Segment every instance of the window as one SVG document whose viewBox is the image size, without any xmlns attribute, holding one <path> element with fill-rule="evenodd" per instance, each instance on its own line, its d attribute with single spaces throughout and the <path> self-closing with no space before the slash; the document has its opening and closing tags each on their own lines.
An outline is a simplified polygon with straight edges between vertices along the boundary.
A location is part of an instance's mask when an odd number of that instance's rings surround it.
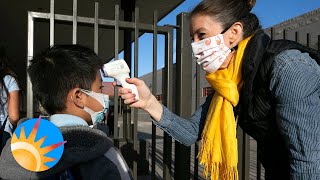
<svg viewBox="0 0 320 180">
<path fill-rule="evenodd" d="M 214 89 L 213 91 L 212 87 L 206 87 L 202 89 L 202 97 L 205 97 L 212 93 L 213 93 Z"/>
</svg>

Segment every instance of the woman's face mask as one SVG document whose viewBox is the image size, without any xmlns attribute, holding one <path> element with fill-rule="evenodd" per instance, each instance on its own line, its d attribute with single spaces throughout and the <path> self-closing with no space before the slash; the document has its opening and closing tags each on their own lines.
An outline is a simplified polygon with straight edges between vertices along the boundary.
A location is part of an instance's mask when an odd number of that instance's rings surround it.
<svg viewBox="0 0 320 180">
<path fill-rule="evenodd" d="M 92 124 L 98 123 L 102 122 L 105 117 L 105 115 L 108 111 L 109 105 L 109 96 L 101 93 L 98 93 L 91 91 L 83 89 L 81 89 L 81 91 L 98 101 L 103 107 L 104 108 L 100 111 L 96 112 L 89 108 L 85 106 L 84 107 L 84 111 L 85 111 L 90 114 L 92 120 Z"/>
<path fill-rule="evenodd" d="M 224 42 L 223 36 L 222 34 L 218 34 L 218 35 L 207 38 L 202 40 L 198 42 L 195 42 L 191 44 L 193 52 L 196 58 L 197 63 L 202 66 L 202 68 L 206 71 L 210 73 L 214 73 L 215 72 L 220 68 L 222 64 L 227 58 L 227 57 L 231 51 L 230 48 L 227 47 Z"/>
</svg>

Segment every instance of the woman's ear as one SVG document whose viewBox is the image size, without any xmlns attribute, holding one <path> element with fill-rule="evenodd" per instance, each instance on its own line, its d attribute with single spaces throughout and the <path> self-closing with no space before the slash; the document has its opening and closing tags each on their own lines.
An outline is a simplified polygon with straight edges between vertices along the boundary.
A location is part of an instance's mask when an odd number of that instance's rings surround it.
<svg viewBox="0 0 320 180">
<path fill-rule="evenodd" d="M 86 94 L 82 92 L 79 88 L 74 89 L 72 91 L 71 98 L 73 102 L 76 106 L 80 108 L 84 108 L 84 106 L 86 98 Z"/>
<path fill-rule="evenodd" d="M 242 40 L 243 36 L 243 27 L 242 23 L 238 22 L 237 22 L 235 23 L 231 26 L 231 27 L 229 31 L 229 40 L 231 48 L 233 48 L 235 46 Z"/>
</svg>

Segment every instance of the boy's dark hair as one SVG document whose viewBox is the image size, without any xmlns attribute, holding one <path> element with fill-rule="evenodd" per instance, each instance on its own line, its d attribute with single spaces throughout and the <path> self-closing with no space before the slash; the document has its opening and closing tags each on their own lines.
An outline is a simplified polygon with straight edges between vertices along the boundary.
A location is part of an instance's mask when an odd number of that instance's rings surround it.
<svg viewBox="0 0 320 180">
<path fill-rule="evenodd" d="M 31 64 L 28 69 L 29 74 L 33 88 L 34 95 L 49 114 L 53 114 L 63 110 L 66 108 L 65 101 L 70 90 L 77 87 L 90 90 L 92 85 L 96 78 L 97 73 L 101 67 L 102 61 L 91 49 L 77 45 L 55 45 L 45 50 L 36 56 L 31 60 Z"/>
</svg>

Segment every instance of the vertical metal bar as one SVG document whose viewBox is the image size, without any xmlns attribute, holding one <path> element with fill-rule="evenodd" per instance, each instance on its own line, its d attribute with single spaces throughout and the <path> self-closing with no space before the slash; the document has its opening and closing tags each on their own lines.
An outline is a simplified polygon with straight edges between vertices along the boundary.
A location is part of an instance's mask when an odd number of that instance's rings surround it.
<svg viewBox="0 0 320 180">
<path fill-rule="evenodd" d="M 297 30 L 295 33 L 295 41 L 298 42 L 299 42 L 299 32 Z"/>
<path fill-rule="evenodd" d="M 259 148 L 257 143 L 257 180 L 261 180 L 261 167 L 260 156 L 258 154 Z"/>
<path fill-rule="evenodd" d="M 73 0 L 73 38 L 72 43 L 75 44 L 77 43 L 77 0 Z"/>
<path fill-rule="evenodd" d="M 133 113 L 134 110 L 132 111 L 133 108 L 132 108 L 127 105 L 126 107 L 126 111 L 125 116 L 127 117 L 126 124 L 127 122 L 126 127 L 127 133 L 126 131 L 127 137 L 127 139 L 131 141 L 133 140 L 132 133 L 132 127 L 131 118 L 132 120 L 131 115 L 135 116 L 134 115 L 134 111 Z M 131 75 L 134 76 L 134 75 L 135 74 Z M 133 68 L 134 70 L 134 67 Z"/>
<path fill-rule="evenodd" d="M 34 19 L 32 16 L 31 12 L 28 12 L 28 37 L 27 62 L 27 70 L 30 64 L 30 60 L 33 58 L 34 40 Z M 33 98 L 32 85 L 29 76 L 27 72 L 27 118 L 32 118 L 33 116 Z"/>
<path fill-rule="evenodd" d="M 270 33 L 271 38 L 270 36 L 271 40 L 274 40 L 274 28 L 269 29 L 271 30 L 271 35 Z"/>
<path fill-rule="evenodd" d="M 127 124 L 128 115 L 127 117 L 128 113 L 128 106 L 124 104 L 123 111 L 123 127 L 122 125 L 123 130 L 122 128 L 123 133 L 123 137 L 124 139 L 128 138 L 127 132 L 128 132 L 127 128 L 128 126 L 128 122 Z M 120 101 L 122 101 L 121 98 Z"/>
<path fill-rule="evenodd" d="M 119 5 L 116 5 L 115 8 L 115 43 L 115 48 L 114 57 L 116 61 L 118 59 L 119 45 Z M 114 139 L 117 141 L 118 141 L 118 103 L 119 98 L 118 95 L 118 87 L 115 87 L 114 90 Z M 120 142 L 115 142 L 115 144 L 118 148 L 119 146 L 119 144 L 116 144 Z"/>
<path fill-rule="evenodd" d="M 119 101 L 119 111 L 121 117 L 123 115 L 122 106 L 122 101 Z"/>
<path fill-rule="evenodd" d="M 283 39 L 286 40 L 286 31 L 287 30 L 283 29 Z"/>
<path fill-rule="evenodd" d="M 239 180 L 245 180 L 249 179 L 250 158 L 250 140 L 248 135 L 246 135 L 244 131 L 240 128 L 237 129 L 238 148 L 239 162 L 238 164 Z"/>
<path fill-rule="evenodd" d="M 195 105 L 196 109 L 199 107 L 200 103 L 200 66 L 196 65 L 196 101 Z M 197 157 L 199 152 L 199 144 L 197 143 L 195 143 L 194 148 L 194 180 L 198 180 L 199 178 L 198 171 L 199 173 L 199 162 Z"/>
<path fill-rule="evenodd" d="M 99 54 L 98 53 L 99 45 L 99 21 L 98 23 L 99 17 L 99 2 L 95 2 L 95 7 L 94 22 L 94 49 L 95 53 Z"/>
<path fill-rule="evenodd" d="M 153 95 L 157 95 L 157 39 L 158 41 L 157 34 L 157 30 L 158 14 L 157 10 L 154 11 L 153 24 L 153 63 L 152 82 L 152 91 Z M 151 164 L 151 179 L 155 179 L 155 169 L 156 151 L 156 127 L 152 122 L 152 145 Z"/>
<path fill-rule="evenodd" d="M 53 46 L 54 44 L 54 15 L 55 17 L 54 10 L 54 0 L 50 0 L 50 46 Z"/>
<path fill-rule="evenodd" d="M 320 35 L 318 35 L 318 51 L 320 51 Z"/>
<path fill-rule="evenodd" d="M 250 140 L 249 136 L 245 133 L 243 131 L 243 148 L 244 148 L 242 152 L 243 153 L 242 155 L 244 159 L 244 162 L 243 160 L 242 164 L 244 168 L 242 170 L 243 180 L 249 179 L 249 175 L 250 161 Z"/>
<path fill-rule="evenodd" d="M 139 8 L 136 7 L 135 10 L 135 33 L 134 58 L 134 77 L 138 77 L 138 58 L 139 40 L 139 25 L 138 27 L 139 19 Z M 137 109 L 133 109 L 133 113 L 134 117 L 133 122 L 133 135 L 134 151 L 137 156 L 138 152 L 138 139 L 137 132 L 138 116 Z M 133 173 L 134 179 L 137 179 L 137 175 L 138 167 L 137 159 L 136 157 L 133 163 Z"/>
<path fill-rule="evenodd" d="M 197 110 L 199 108 L 200 104 L 201 88 L 200 81 L 200 66 L 196 63 L 195 62 L 196 66 L 196 84 L 195 105 L 195 110 Z M 194 149 L 195 147 L 194 154 L 194 180 L 198 180 L 199 178 L 198 174 L 199 170 L 198 168 L 199 166 L 198 158 L 197 158 L 199 151 L 199 144 L 197 143 L 195 143 Z"/>
<path fill-rule="evenodd" d="M 176 108 L 176 112 L 180 117 L 187 118 L 191 116 L 192 101 L 188 98 L 184 97 L 192 97 L 192 83 L 189 82 L 192 77 L 192 60 L 191 39 L 189 38 L 190 34 L 188 26 L 189 26 L 189 21 L 186 13 L 182 13 L 177 16 L 177 24 L 179 28 L 177 32 L 176 65 L 176 93 L 175 91 L 176 102 L 175 106 Z M 190 158 L 191 148 L 184 145 L 177 141 L 175 141 L 175 171 L 174 175 L 175 179 L 190 179 Z M 184 161 L 180 161 L 181 158 Z"/>
<path fill-rule="evenodd" d="M 310 35 L 311 34 L 307 33 L 307 47 L 310 47 Z"/>
<path fill-rule="evenodd" d="M 166 34 L 165 41 L 165 65 L 164 69 L 163 78 L 164 82 L 162 87 L 162 91 L 164 95 L 164 105 L 170 110 L 172 110 L 173 105 L 172 104 L 172 97 L 173 67 L 173 30 L 172 30 Z M 171 180 L 171 175 L 170 170 L 171 172 L 172 154 L 172 139 L 165 131 L 164 134 L 163 155 L 163 179 L 166 180 Z"/>
<path fill-rule="evenodd" d="M 124 48 L 123 46 L 124 55 L 124 59 L 128 65 L 128 66 L 132 71 L 132 73 L 134 68 L 132 65 L 132 43 L 133 41 L 132 30 L 128 29 L 124 29 L 123 42 Z M 133 139 L 131 131 L 131 109 L 128 105 L 124 105 L 123 124 L 123 137 L 128 140 L 132 140 Z M 128 22 L 132 22 L 133 20 L 133 14 L 135 6 L 135 0 L 128 1 L 124 0 L 121 0 L 121 10 L 123 10 L 123 20 Z M 130 75 L 133 76 L 133 74 Z"/>
</svg>

